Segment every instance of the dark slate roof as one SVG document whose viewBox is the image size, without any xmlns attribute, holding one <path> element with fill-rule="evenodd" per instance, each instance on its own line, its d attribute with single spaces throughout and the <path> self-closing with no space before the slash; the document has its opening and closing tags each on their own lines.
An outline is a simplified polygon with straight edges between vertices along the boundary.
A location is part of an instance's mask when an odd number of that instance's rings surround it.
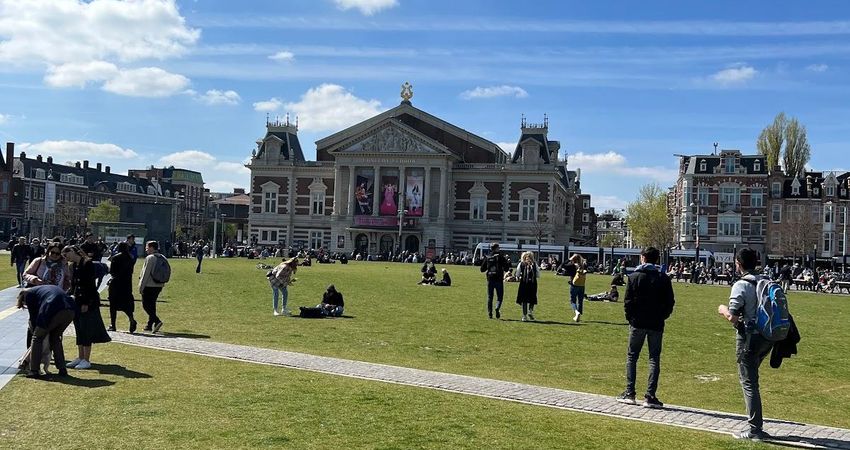
<svg viewBox="0 0 850 450">
<path fill-rule="evenodd" d="M 85 183 L 77 186 L 91 190 L 95 190 L 99 187 L 105 187 L 110 192 L 115 193 L 118 182 L 128 182 L 137 185 L 136 194 L 147 194 L 147 188 L 152 185 L 151 180 L 102 171 L 98 171 L 96 167 L 90 166 L 86 168 L 46 162 L 46 158 L 41 161 L 27 157 L 25 159 L 17 158 L 23 164 L 26 178 L 34 178 L 35 169 L 42 169 L 47 173 L 52 170 L 53 176 L 53 181 L 60 182 L 61 174 L 68 173 L 83 177 Z M 172 198 L 175 193 L 175 188 L 171 183 L 158 180 L 164 197 L 166 189 Z"/>
<path fill-rule="evenodd" d="M 532 139 L 536 141 L 540 144 L 540 157 L 542 161 L 547 164 L 551 163 L 550 157 L 549 142 L 553 143 L 557 141 L 548 141 L 542 131 L 538 133 L 523 133 L 517 143 L 511 161 L 512 163 L 516 163 L 521 159 L 522 153 L 522 143 L 528 139 Z"/>
<path fill-rule="evenodd" d="M 722 158 L 727 156 L 731 156 L 733 153 L 724 153 L 722 151 L 720 155 L 692 155 L 685 158 L 686 172 L 690 174 L 714 174 L 717 167 L 721 166 Z M 735 154 L 740 165 L 746 168 L 748 174 L 768 174 L 768 169 L 766 159 L 763 155 L 747 155 Z M 704 160 L 706 163 L 706 169 L 701 171 L 700 165 Z M 755 164 L 758 160 L 760 166 L 758 171 L 755 170 Z"/>
<path fill-rule="evenodd" d="M 305 159 L 300 143 L 296 133 L 278 131 L 274 132 L 267 132 L 266 136 L 262 139 L 265 141 L 269 136 L 274 136 L 280 139 L 283 143 L 280 150 L 281 154 L 285 159 L 303 162 Z M 263 142 L 260 146 L 257 156 L 258 157 L 262 156 L 265 151 L 265 142 Z"/>
</svg>

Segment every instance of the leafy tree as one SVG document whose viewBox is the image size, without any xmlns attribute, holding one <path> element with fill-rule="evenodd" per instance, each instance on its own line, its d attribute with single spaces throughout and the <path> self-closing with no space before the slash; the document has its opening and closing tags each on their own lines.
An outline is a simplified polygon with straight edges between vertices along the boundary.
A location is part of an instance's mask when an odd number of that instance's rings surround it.
<svg viewBox="0 0 850 450">
<path fill-rule="evenodd" d="M 671 218 L 668 214 L 667 205 L 667 193 L 656 182 L 641 187 L 636 200 L 627 206 L 627 218 L 634 242 L 639 246 L 643 247 L 652 246 L 663 251 L 671 246 L 674 240 L 674 231 Z"/>
<path fill-rule="evenodd" d="M 620 247 L 624 242 L 623 236 L 616 233 L 606 233 L 602 238 L 599 243 L 599 247 Z"/>
<path fill-rule="evenodd" d="M 102 201 L 96 206 L 91 208 L 88 213 L 88 223 L 97 222 L 116 222 L 119 220 L 120 210 L 118 206 L 109 201 Z"/>
<path fill-rule="evenodd" d="M 779 163 L 780 153 L 782 154 L 782 167 L 787 175 L 797 175 L 805 170 L 805 165 L 810 161 L 811 151 L 807 138 L 806 126 L 800 124 L 796 118 L 787 119 L 784 113 L 779 113 L 775 118 L 773 123 L 763 129 L 757 141 L 757 148 L 759 153 L 766 156 L 770 170 Z"/>
</svg>

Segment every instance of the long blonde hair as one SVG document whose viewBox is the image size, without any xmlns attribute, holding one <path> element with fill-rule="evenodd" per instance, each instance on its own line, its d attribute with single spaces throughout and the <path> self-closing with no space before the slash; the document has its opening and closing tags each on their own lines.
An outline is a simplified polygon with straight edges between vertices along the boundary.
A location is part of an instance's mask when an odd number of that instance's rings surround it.
<svg viewBox="0 0 850 450">
<path fill-rule="evenodd" d="M 533 265 L 535 261 L 533 252 L 529 251 L 527 251 L 521 254 L 521 261 L 525 263 L 531 264 Z"/>
</svg>

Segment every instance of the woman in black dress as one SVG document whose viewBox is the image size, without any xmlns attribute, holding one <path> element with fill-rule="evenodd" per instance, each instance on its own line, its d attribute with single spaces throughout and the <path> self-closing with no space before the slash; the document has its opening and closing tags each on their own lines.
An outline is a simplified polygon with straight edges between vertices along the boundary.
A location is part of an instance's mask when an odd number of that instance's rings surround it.
<svg viewBox="0 0 850 450">
<path fill-rule="evenodd" d="M 524 252 L 516 269 L 515 274 L 519 282 L 516 303 L 522 305 L 522 321 L 534 321 L 533 309 L 537 303 L 537 281 L 540 275 L 539 269 L 536 263 L 532 252 Z"/>
<path fill-rule="evenodd" d="M 117 313 L 120 311 L 125 313 L 129 320 L 129 333 L 134 333 L 137 327 L 137 323 L 134 318 L 134 299 L 132 289 L 132 280 L 134 268 L 134 261 L 130 253 L 128 243 L 122 242 L 117 245 L 117 254 L 112 258 L 109 272 L 112 278 L 109 284 L 108 293 L 108 297 L 110 308 L 110 326 L 108 331 L 116 331 L 116 323 Z"/>
<path fill-rule="evenodd" d="M 63 253 L 64 258 L 72 263 L 72 284 L 71 291 L 78 309 L 74 322 L 79 353 L 77 358 L 66 365 L 68 368 L 85 369 L 91 368 L 90 357 L 92 344 L 111 342 L 100 313 L 100 300 L 96 285 L 96 275 L 92 260 L 77 246 L 65 246 Z"/>
</svg>

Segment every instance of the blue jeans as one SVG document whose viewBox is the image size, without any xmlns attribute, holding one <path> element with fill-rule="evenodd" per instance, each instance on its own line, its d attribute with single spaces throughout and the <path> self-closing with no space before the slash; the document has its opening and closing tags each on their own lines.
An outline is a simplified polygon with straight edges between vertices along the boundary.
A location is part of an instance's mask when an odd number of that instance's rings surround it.
<svg viewBox="0 0 850 450">
<path fill-rule="evenodd" d="M 27 266 L 27 262 L 25 261 L 23 262 L 16 262 L 16 270 L 17 278 L 19 286 L 23 287 L 24 285 L 24 279 L 23 275 L 25 271 Z"/>
<path fill-rule="evenodd" d="M 570 303 L 573 310 L 583 314 L 583 303 L 585 295 L 585 286 L 580 286 L 570 285 Z"/>
<path fill-rule="evenodd" d="M 646 393 L 647 396 L 655 397 L 657 389 L 660 372 L 660 357 L 662 349 L 662 344 L 663 332 L 648 329 L 636 328 L 630 325 L 629 328 L 629 337 L 626 368 L 626 392 L 631 395 L 635 395 L 636 366 L 645 340 L 647 342 L 649 351 L 649 368 L 648 383 Z"/>
<path fill-rule="evenodd" d="M 504 284 L 502 279 L 494 280 L 496 279 L 488 279 L 487 289 L 488 295 L 487 309 L 489 314 L 492 314 L 493 308 L 493 303 L 494 291 L 495 291 L 497 298 L 496 308 L 498 311 L 501 307 L 503 301 L 504 289 Z"/>
<path fill-rule="evenodd" d="M 280 287 L 272 286 L 273 294 L 273 305 L 274 311 L 278 311 L 279 290 L 282 295 L 281 312 L 287 310 L 288 296 L 288 291 L 287 287 Z"/>
</svg>

